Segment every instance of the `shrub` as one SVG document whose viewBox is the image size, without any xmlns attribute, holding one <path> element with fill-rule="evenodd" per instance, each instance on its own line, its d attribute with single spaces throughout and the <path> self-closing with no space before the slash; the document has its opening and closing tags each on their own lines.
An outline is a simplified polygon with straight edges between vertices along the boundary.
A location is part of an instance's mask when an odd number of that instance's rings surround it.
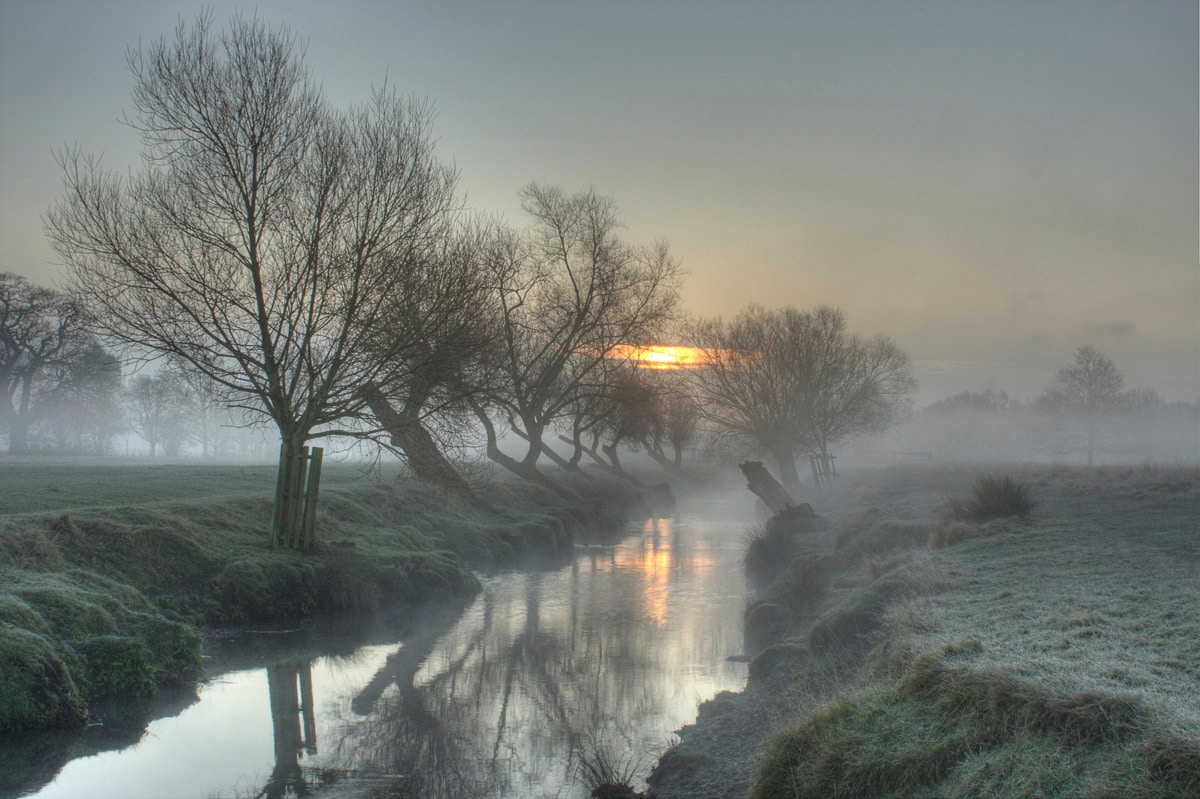
<svg viewBox="0 0 1200 799">
<path fill-rule="evenodd" d="M 953 519 L 976 521 L 1011 516 L 1027 517 L 1037 507 L 1038 501 L 1027 486 L 1017 482 L 1007 475 L 998 477 L 988 475 L 981 477 L 977 480 L 969 496 L 952 498 L 946 502 L 946 514 Z"/>
</svg>

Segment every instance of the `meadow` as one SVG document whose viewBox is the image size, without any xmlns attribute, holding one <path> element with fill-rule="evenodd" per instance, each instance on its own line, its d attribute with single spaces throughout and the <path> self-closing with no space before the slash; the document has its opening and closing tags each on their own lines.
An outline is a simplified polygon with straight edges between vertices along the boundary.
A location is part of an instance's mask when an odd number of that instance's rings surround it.
<svg viewBox="0 0 1200 799">
<path fill-rule="evenodd" d="M 771 730 L 743 767 L 750 796 L 1200 796 L 1200 470 L 1187 467 L 1084 468 L 1056 466 L 928 466 L 857 471 L 811 501 L 830 524 L 821 530 L 753 530 L 748 570 L 763 588 L 747 613 L 748 645 L 759 648 L 745 695 L 720 697 L 720 713 L 702 707 L 698 727 L 686 728 L 651 780 L 662 797 L 681 796 L 704 781 L 702 776 L 685 777 L 672 763 L 733 771 L 716 742 L 751 731 L 749 717 L 773 704 Z M 997 496 L 1004 479 L 1022 500 Z"/>
</svg>

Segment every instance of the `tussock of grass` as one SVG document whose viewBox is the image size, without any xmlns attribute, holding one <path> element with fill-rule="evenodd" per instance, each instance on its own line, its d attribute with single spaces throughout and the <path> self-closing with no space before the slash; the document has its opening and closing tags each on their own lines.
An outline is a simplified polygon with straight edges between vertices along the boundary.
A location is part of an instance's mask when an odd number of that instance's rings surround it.
<svg viewBox="0 0 1200 799">
<path fill-rule="evenodd" d="M 997 476 L 987 475 L 978 478 L 969 496 L 965 497 L 954 497 L 946 501 L 945 513 L 949 518 L 968 521 L 976 521 L 1013 516 L 1027 517 L 1038 507 L 1038 502 L 1029 487 L 1016 481 L 1009 475 Z"/>
<path fill-rule="evenodd" d="M 829 587 L 834 566 L 833 558 L 809 550 L 795 557 L 780 577 L 777 585 L 773 587 L 776 592 L 791 610 L 793 615 L 798 618 L 812 611 Z"/>
<path fill-rule="evenodd" d="M 982 534 L 983 530 L 977 526 L 953 520 L 934 525 L 931 530 L 928 541 L 930 549 L 940 549 L 956 545 Z"/>
<path fill-rule="evenodd" d="M 635 757 L 629 754 L 618 755 L 614 754 L 611 747 L 595 743 L 586 746 L 577 756 L 577 767 L 579 777 L 594 799 L 640 799 L 645 795 L 635 790 L 633 784 L 642 765 L 644 757 Z"/>
<path fill-rule="evenodd" d="M 743 568 L 748 578 L 757 585 L 766 586 L 773 582 L 790 561 L 793 554 L 796 535 L 794 531 L 784 526 L 766 524 L 750 529 L 746 538 L 746 550 L 743 560 Z"/>
<path fill-rule="evenodd" d="M 802 642 L 784 640 L 771 645 L 764 649 L 751 660 L 748 672 L 748 680 L 753 683 L 763 680 L 774 675 L 778 670 L 785 669 L 795 672 L 803 667 L 808 651 Z"/>
</svg>

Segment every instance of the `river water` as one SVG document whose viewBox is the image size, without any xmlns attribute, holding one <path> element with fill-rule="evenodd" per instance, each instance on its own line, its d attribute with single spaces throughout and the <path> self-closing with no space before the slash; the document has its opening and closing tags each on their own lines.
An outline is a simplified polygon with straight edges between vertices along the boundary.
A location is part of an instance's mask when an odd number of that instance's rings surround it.
<svg viewBox="0 0 1200 799">
<path fill-rule="evenodd" d="M 243 635 L 209 645 L 216 674 L 148 724 L 123 737 L 101 727 L 81 732 L 41 734 L 4 760 L 32 762 L 26 774 L 9 773 L 0 795 L 54 798 L 126 799 L 248 799 L 252 797 L 585 797 L 588 793 L 580 778 L 580 759 L 606 761 L 644 777 L 677 728 L 694 720 L 698 704 L 722 690 L 741 690 L 747 666 L 727 659 L 743 651 L 741 617 L 747 594 L 740 564 L 746 527 L 755 512 L 752 497 L 743 491 L 684 498 L 673 516 L 631 524 L 615 546 L 579 546 L 566 564 L 480 574 L 483 590 L 461 613 L 414 626 L 401 637 L 369 636 L 349 647 L 337 631 Z"/>
</svg>

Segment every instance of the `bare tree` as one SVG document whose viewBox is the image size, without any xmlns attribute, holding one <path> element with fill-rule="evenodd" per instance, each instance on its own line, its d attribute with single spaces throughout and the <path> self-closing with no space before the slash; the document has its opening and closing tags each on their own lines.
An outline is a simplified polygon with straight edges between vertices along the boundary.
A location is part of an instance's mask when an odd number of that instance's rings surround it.
<svg viewBox="0 0 1200 799">
<path fill-rule="evenodd" d="M 582 455 L 587 454 L 599 467 L 629 480 L 628 475 L 603 452 L 603 444 L 615 424 L 613 417 L 622 410 L 618 398 L 622 385 L 628 382 L 628 375 L 636 367 L 628 358 L 609 357 L 597 362 L 575 359 L 568 362 L 568 369 L 587 368 L 588 375 L 574 382 L 569 401 L 556 421 L 556 427 L 560 429 L 559 440 L 572 446 L 569 458 L 557 458 L 549 447 L 545 452 L 564 469 L 578 471 Z"/>
<path fill-rule="evenodd" d="M 699 320 L 693 328 L 694 343 L 704 350 L 703 367 L 693 373 L 702 416 L 712 423 L 719 436 L 735 439 L 769 452 L 775 460 L 785 487 L 794 491 L 800 487 L 794 458 L 801 452 L 828 455 L 832 444 L 854 435 L 881 432 L 899 421 L 907 410 L 915 385 L 908 357 L 886 336 L 867 339 L 848 333 L 843 311 L 823 306 L 807 313 L 792 307 L 774 311 L 751 305 L 732 320 Z"/>
<path fill-rule="evenodd" d="M 1125 378 L 1113 361 L 1091 346 L 1082 346 L 1075 351 L 1071 363 L 1059 368 L 1054 378 L 1035 402 L 1035 408 L 1042 413 L 1049 425 L 1046 431 L 1050 445 L 1059 451 L 1080 449 L 1085 453 L 1087 466 L 1093 466 L 1096 451 L 1113 446 L 1117 428 L 1116 414 L 1126 406 L 1129 399 L 1125 391 Z"/>
<path fill-rule="evenodd" d="M 329 109 L 304 64 L 303 48 L 286 28 L 273 29 L 257 18 L 233 17 L 225 31 L 215 32 L 209 12 L 167 39 L 129 51 L 135 113 L 129 124 L 141 134 L 145 167 L 123 178 L 102 171 L 98 160 L 70 150 L 60 154 L 66 194 L 47 214 L 48 237 L 69 266 L 69 285 L 87 301 L 92 323 L 117 342 L 184 363 L 228 390 L 234 404 L 269 417 L 281 438 L 280 485 L 288 485 L 303 445 L 313 437 L 337 433 L 339 423 L 364 409 L 360 386 L 387 378 L 391 360 L 353 357 L 368 343 L 392 293 L 403 289 L 405 272 L 454 201 L 455 172 L 433 158 L 430 105 L 379 89 L 367 104 L 344 111 Z M 295 507 L 279 501 L 271 541 L 293 538 L 299 520 Z"/>
<path fill-rule="evenodd" d="M 91 337 L 85 335 L 72 347 L 69 357 L 51 369 L 50 383 L 58 387 L 49 412 L 36 427 L 61 451 L 90 452 L 97 454 L 110 453 L 113 438 L 124 424 L 120 400 L 124 383 L 121 361 Z"/>
<path fill-rule="evenodd" d="M 487 435 L 487 455 L 494 461 L 529 480 L 547 481 L 536 467 L 546 448 L 542 438 L 547 428 L 579 399 L 578 389 L 597 376 L 615 345 L 650 340 L 670 317 L 677 302 L 679 270 L 665 242 L 642 248 L 625 243 L 619 236 L 620 223 L 615 203 L 591 190 L 569 195 L 554 187 L 530 183 L 521 193 L 523 206 L 534 222 L 527 236 L 502 231 L 489 251 L 493 308 L 501 330 L 493 359 L 494 381 L 485 396 L 472 399 L 474 410 Z M 526 444 L 526 452 L 517 459 L 499 449 L 498 421 L 507 424 Z"/>
<path fill-rule="evenodd" d="M 669 472 L 683 474 L 683 451 L 698 439 L 700 431 L 700 409 L 689 385 L 690 373 L 681 371 L 654 370 L 652 379 L 657 386 L 659 408 L 655 418 L 658 423 L 643 442 L 648 455 Z"/>
<path fill-rule="evenodd" d="M 72 375 L 68 365 L 77 354 L 83 331 L 79 306 L 67 295 L 31 284 L 24 278 L 13 273 L 0 273 L 0 388 L 3 392 L 0 415 L 8 430 L 9 452 L 15 454 L 29 452 L 29 429 L 53 409 L 65 382 Z"/>
<path fill-rule="evenodd" d="M 488 372 L 485 362 L 494 347 L 498 327 L 490 316 L 490 293 L 484 259 L 492 229 L 476 219 L 447 224 L 436 245 L 427 249 L 408 272 L 406 289 L 391 295 L 372 342 L 361 354 L 365 358 L 391 358 L 391 368 L 387 378 L 368 383 L 360 389 L 373 418 L 368 419 L 367 436 L 383 435 L 383 442 L 401 455 L 418 477 L 478 499 L 462 472 L 448 458 L 445 452 L 461 450 L 474 417 L 464 399 L 483 390 L 480 375 Z"/>
<path fill-rule="evenodd" d="M 613 468 L 623 475 L 627 476 L 619 458 L 619 449 L 623 446 L 632 450 L 640 450 L 662 427 L 662 398 L 658 389 L 637 367 L 630 365 L 615 375 L 608 388 L 606 396 L 606 408 L 600 417 L 599 430 L 606 440 L 600 447 Z"/>
<path fill-rule="evenodd" d="M 194 398 L 179 372 L 167 368 L 152 375 L 138 375 L 133 378 L 125 393 L 128 420 L 132 431 L 148 443 L 150 457 L 156 457 L 160 449 L 170 458 L 178 455 L 183 445 L 194 436 L 196 431 Z"/>
</svg>

